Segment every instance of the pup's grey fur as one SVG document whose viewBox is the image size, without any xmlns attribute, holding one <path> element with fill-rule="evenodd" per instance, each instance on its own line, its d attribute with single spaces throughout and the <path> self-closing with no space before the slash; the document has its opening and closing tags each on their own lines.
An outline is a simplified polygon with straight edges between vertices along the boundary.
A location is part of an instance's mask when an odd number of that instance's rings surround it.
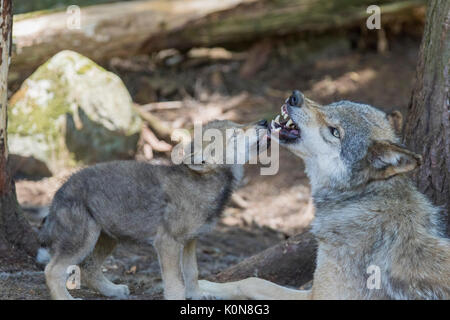
<svg viewBox="0 0 450 320">
<path fill-rule="evenodd" d="M 245 298 L 260 299 L 450 299 L 450 242 L 440 230 L 446 223 L 439 221 L 439 210 L 413 185 L 405 174 L 418 166 L 422 158 L 399 145 L 394 129 L 400 127 L 398 113 L 392 117 L 379 110 L 367 105 L 344 101 L 323 107 L 300 95 L 298 106 L 286 105 L 281 108 L 294 123 L 300 134 L 297 138 L 289 140 L 283 139 L 281 129 L 279 142 L 305 161 L 306 171 L 310 179 L 316 212 L 312 230 L 319 242 L 317 262 L 312 289 L 307 291 L 287 289 L 258 278 L 251 278 L 235 282 L 222 284 L 200 281 L 200 287 L 213 295 L 227 299 Z M 372 265 L 379 268 L 380 287 L 368 285 Z M 273 124 L 272 130 L 279 129 L 278 125 Z"/>
<path fill-rule="evenodd" d="M 104 295 L 125 298 L 129 293 L 128 286 L 115 284 L 108 280 L 101 271 L 101 264 L 113 250 L 119 241 L 152 242 L 158 253 L 164 285 L 164 294 L 167 299 L 201 298 L 203 294 L 198 287 L 197 280 L 198 273 L 195 252 L 195 241 L 198 236 L 213 226 L 232 192 L 238 184 L 243 174 L 243 165 L 238 164 L 226 165 L 215 164 L 206 154 L 201 153 L 205 164 L 186 164 L 167 166 L 131 161 L 122 161 L 99 164 L 82 170 L 75 174 L 56 192 L 46 221 L 41 232 L 41 239 L 50 249 L 51 259 L 45 269 L 45 277 L 53 299 L 72 299 L 66 288 L 66 268 L 71 265 L 82 265 L 81 280 Z M 225 138 L 225 130 L 235 128 L 245 129 L 258 127 L 257 134 L 249 143 L 246 150 L 235 150 L 247 153 L 259 143 L 263 146 L 266 129 L 260 126 L 250 125 L 240 125 L 227 121 L 215 121 L 205 127 L 220 130 Z M 235 148 L 234 137 L 224 139 L 224 146 Z M 195 153 L 188 157 L 197 157 Z"/>
</svg>

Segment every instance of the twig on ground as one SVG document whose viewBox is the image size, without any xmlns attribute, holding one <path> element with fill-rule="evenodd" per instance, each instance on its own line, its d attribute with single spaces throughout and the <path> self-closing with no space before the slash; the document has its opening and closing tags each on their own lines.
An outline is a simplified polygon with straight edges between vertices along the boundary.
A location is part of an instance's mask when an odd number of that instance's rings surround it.
<svg viewBox="0 0 450 320">
<path fill-rule="evenodd" d="M 160 119 L 149 112 L 145 111 L 141 106 L 134 104 L 134 108 L 141 118 L 148 123 L 149 127 L 153 130 L 158 137 L 165 140 L 165 141 L 169 141 L 171 140 L 172 128 Z"/>
<path fill-rule="evenodd" d="M 157 137 L 148 127 L 144 126 L 142 130 L 142 139 L 150 145 L 152 149 L 158 152 L 167 152 L 171 151 L 172 147 L 171 145 L 162 140 L 159 140 Z"/>
</svg>

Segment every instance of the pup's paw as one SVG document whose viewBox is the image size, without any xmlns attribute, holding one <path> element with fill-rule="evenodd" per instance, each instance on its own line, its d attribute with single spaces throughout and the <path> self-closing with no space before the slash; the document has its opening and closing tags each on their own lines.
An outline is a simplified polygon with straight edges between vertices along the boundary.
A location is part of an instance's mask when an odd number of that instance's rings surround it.
<svg viewBox="0 0 450 320">
<path fill-rule="evenodd" d="M 108 288 L 107 296 L 114 297 L 120 299 L 126 299 L 129 297 L 130 293 L 129 289 L 127 285 L 115 285 Z"/>
</svg>

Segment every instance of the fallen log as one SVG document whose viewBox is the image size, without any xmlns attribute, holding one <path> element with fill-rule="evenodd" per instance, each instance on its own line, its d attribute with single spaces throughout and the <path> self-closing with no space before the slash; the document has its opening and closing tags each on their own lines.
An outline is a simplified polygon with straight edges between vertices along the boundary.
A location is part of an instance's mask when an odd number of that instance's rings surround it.
<svg viewBox="0 0 450 320">
<path fill-rule="evenodd" d="M 331 2 L 320 0 L 223 0 L 219 1 L 201 0 L 148 0 L 113 3 L 82 8 L 78 11 L 29 14 L 15 16 L 13 35 L 13 48 L 10 81 L 18 79 L 21 74 L 31 71 L 58 52 L 64 49 L 74 50 L 101 64 L 111 57 L 123 57 L 170 48 L 175 48 L 183 51 L 195 47 L 229 46 L 238 43 L 250 44 L 271 36 L 279 36 L 302 32 L 321 32 L 341 28 L 364 25 L 365 21 L 369 15 L 366 10 L 369 5 L 380 5 L 383 25 L 393 20 L 396 24 L 416 19 L 415 10 L 424 6 L 425 0 L 351 0 Z M 80 19 L 79 29 L 75 19 L 78 12 Z"/>
<path fill-rule="evenodd" d="M 357 0 L 335 1 L 307 0 L 285 0 L 281 1 L 265 0 L 258 1 L 246 2 L 225 10 L 212 13 L 174 30 L 167 30 L 158 34 L 151 35 L 142 48 L 141 52 L 152 52 L 161 50 L 165 48 L 175 48 L 182 51 L 195 47 L 206 47 L 230 45 L 244 43 L 252 43 L 268 37 L 276 37 L 289 35 L 295 33 L 305 33 L 310 32 L 317 33 L 344 28 L 364 26 L 370 14 L 366 12 L 369 5 L 377 5 L 381 8 L 382 26 L 391 23 L 399 24 L 416 19 L 418 14 L 423 20 L 423 12 L 416 14 L 417 8 L 424 8 L 425 0 L 417 0 L 396 1 L 388 0 Z"/>
<path fill-rule="evenodd" d="M 85 7 L 78 10 L 76 7 L 69 8 L 67 12 L 55 12 L 18 15 L 14 17 L 12 62 L 11 67 L 11 81 L 18 77 L 18 73 L 34 69 L 59 51 L 69 49 L 80 53 L 100 63 L 111 57 L 119 57 L 135 55 L 149 37 L 167 31 L 174 30 L 185 25 L 191 21 L 197 20 L 211 13 L 230 8 L 245 2 L 250 2 L 256 0 L 223 0 L 219 1 L 199 0 L 150 0 L 145 1 L 137 1 L 123 2 Z"/>
<path fill-rule="evenodd" d="M 294 287 L 300 287 L 312 279 L 316 263 L 317 243 L 312 233 L 307 231 L 291 237 L 287 240 L 280 243 L 244 260 L 238 264 L 229 268 L 215 276 L 211 278 L 212 281 L 225 282 L 240 280 L 249 277 L 259 277 L 281 285 L 286 285 Z"/>
</svg>

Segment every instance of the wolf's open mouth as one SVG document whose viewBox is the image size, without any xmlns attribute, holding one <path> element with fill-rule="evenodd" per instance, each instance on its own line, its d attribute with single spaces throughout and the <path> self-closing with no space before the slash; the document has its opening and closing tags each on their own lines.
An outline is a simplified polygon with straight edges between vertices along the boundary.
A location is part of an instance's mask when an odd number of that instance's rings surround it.
<svg viewBox="0 0 450 320">
<path fill-rule="evenodd" d="M 297 125 L 289 116 L 286 103 L 281 108 L 281 115 L 278 115 L 275 119 L 271 121 L 269 128 L 270 134 L 278 133 L 280 141 L 290 142 L 300 138 L 300 130 Z"/>
</svg>

